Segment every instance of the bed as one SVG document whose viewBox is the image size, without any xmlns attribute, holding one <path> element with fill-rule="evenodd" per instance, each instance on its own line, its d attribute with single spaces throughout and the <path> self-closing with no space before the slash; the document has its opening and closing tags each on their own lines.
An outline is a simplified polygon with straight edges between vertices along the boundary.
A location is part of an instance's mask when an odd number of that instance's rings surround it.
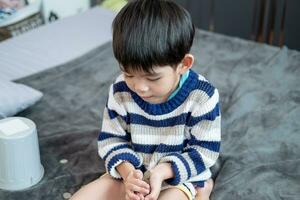
<svg viewBox="0 0 300 200">
<path fill-rule="evenodd" d="M 209 32 L 197 30 L 192 51 L 196 59 L 193 70 L 205 76 L 219 89 L 221 101 L 222 117 L 222 141 L 220 157 L 216 165 L 212 168 L 215 185 L 211 199 L 216 200 L 241 199 L 278 199 L 297 200 L 300 196 L 300 53 L 286 48 L 279 48 Z M 39 183 L 30 189 L 14 192 L 0 190 L 0 199 L 11 200 L 15 199 L 48 200 L 60 200 L 66 198 L 85 184 L 99 177 L 104 171 L 104 163 L 97 155 L 97 138 L 101 126 L 102 114 L 106 102 L 109 86 L 119 73 L 118 65 L 113 56 L 111 42 L 108 41 L 65 63 L 16 80 L 17 83 L 23 83 L 44 93 L 44 97 L 40 101 L 17 115 L 33 120 L 37 125 L 42 163 L 45 169 L 45 175 Z"/>
</svg>

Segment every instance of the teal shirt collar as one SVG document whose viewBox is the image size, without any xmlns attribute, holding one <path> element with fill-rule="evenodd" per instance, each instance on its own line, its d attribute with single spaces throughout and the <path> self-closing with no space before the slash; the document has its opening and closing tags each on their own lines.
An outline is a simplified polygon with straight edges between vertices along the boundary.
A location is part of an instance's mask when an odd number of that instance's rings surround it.
<svg viewBox="0 0 300 200">
<path fill-rule="evenodd" d="M 177 89 L 174 91 L 173 92 L 169 97 L 168 100 L 169 100 L 175 96 L 178 92 L 184 83 L 187 79 L 189 75 L 189 70 L 181 76 Z"/>
</svg>

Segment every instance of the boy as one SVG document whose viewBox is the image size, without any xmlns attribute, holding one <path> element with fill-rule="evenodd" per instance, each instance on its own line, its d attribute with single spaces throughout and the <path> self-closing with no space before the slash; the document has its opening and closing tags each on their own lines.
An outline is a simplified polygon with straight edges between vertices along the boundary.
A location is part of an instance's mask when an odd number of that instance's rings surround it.
<svg viewBox="0 0 300 200">
<path fill-rule="evenodd" d="M 118 13 L 113 23 L 113 48 L 114 54 L 120 65 L 122 73 L 110 88 L 108 101 L 104 111 L 102 128 L 98 140 L 99 154 L 105 162 L 106 174 L 81 189 L 73 196 L 72 200 L 86 199 L 93 200 L 118 199 L 139 200 L 174 199 L 179 200 L 208 199 L 213 185 L 209 168 L 215 163 L 219 155 L 220 141 L 220 116 L 218 91 L 203 77 L 190 70 L 193 64 L 194 58 L 189 52 L 192 45 L 195 31 L 189 13 L 172 1 L 154 0 L 131 1 Z"/>
</svg>

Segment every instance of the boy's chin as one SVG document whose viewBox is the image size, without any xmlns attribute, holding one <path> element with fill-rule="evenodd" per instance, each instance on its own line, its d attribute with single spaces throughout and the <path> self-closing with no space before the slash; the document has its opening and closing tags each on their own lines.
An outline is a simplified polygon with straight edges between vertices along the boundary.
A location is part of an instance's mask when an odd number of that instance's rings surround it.
<svg viewBox="0 0 300 200">
<path fill-rule="evenodd" d="M 160 104 L 165 102 L 166 100 L 162 98 L 160 98 L 150 97 L 152 98 L 144 99 L 143 100 L 151 104 Z"/>
</svg>

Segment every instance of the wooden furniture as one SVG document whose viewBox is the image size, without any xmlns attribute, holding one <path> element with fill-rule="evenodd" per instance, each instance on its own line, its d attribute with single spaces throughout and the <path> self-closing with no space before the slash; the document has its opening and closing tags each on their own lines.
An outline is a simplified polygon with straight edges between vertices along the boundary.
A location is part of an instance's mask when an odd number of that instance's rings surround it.
<svg viewBox="0 0 300 200">
<path fill-rule="evenodd" d="M 298 37 L 300 29 L 300 24 L 298 20 L 300 17 L 300 13 L 296 10 L 300 8 L 300 1 L 296 0 L 247 0 L 242 1 L 236 0 L 173 0 L 180 4 L 190 12 L 196 26 L 199 28 L 229 35 L 257 41 L 267 43 L 272 45 L 281 46 L 285 45 L 293 49 L 300 49 L 300 41 Z"/>
</svg>

